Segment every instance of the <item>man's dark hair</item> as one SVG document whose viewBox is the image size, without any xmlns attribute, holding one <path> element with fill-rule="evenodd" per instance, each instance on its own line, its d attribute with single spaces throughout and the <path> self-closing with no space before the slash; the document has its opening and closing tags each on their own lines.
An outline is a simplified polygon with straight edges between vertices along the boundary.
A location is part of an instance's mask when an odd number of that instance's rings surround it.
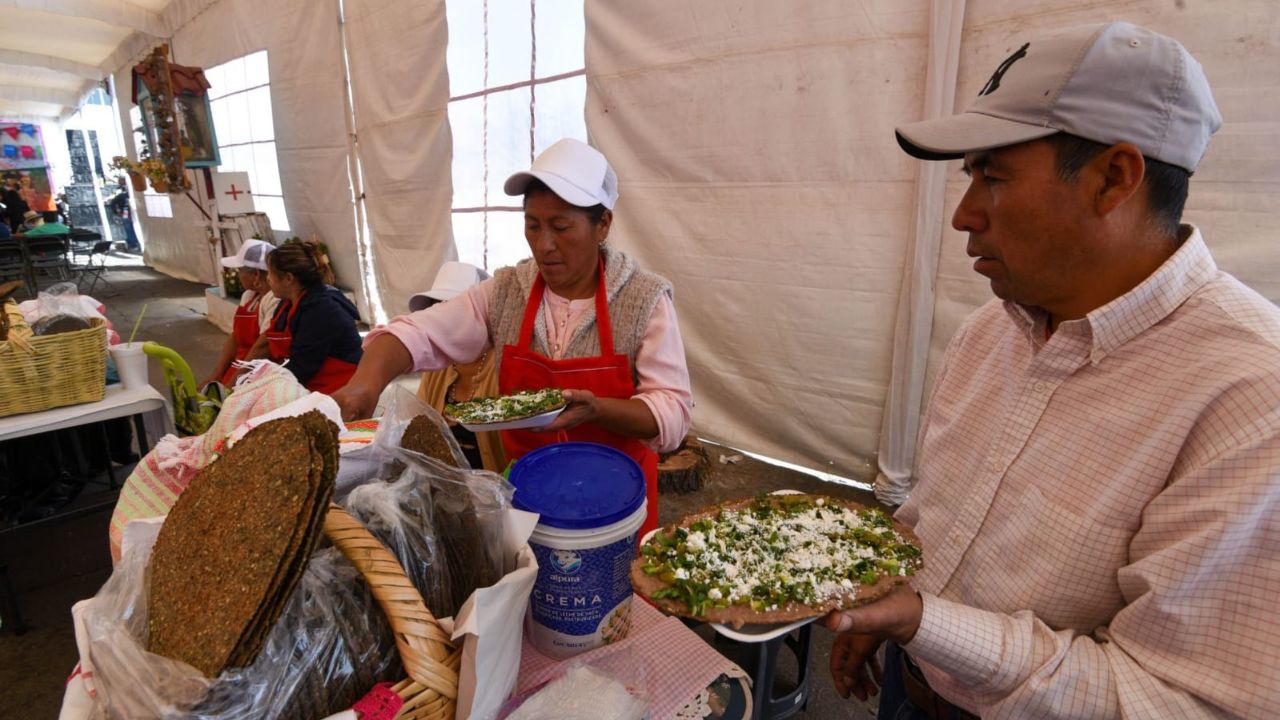
<svg viewBox="0 0 1280 720">
<path fill-rule="evenodd" d="M 593 206 L 580 208 L 587 216 L 592 226 L 599 225 L 607 208 L 602 204 L 598 204 Z M 533 193 L 543 191 L 557 194 L 552 189 L 539 179 L 534 178 L 530 180 L 524 191 L 524 203 L 527 203 L 528 196 Z"/>
<path fill-rule="evenodd" d="M 1189 187 L 1190 172 L 1180 167 L 1144 156 L 1146 166 L 1144 182 L 1147 186 L 1149 209 L 1162 230 L 1171 236 L 1177 237 Z M 1066 133 L 1058 133 L 1047 138 L 1056 151 L 1057 168 L 1060 176 L 1065 182 L 1073 182 L 1085 164 L 1111 146 Z"/>
</svg>

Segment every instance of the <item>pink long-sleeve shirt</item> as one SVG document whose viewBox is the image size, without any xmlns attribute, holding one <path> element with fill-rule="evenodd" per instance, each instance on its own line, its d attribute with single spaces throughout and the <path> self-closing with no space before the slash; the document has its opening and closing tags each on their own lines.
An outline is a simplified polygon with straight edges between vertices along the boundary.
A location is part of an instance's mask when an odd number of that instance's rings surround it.
<svg viewBox="0 0 1280 720">
<path fill-rule="evenodd" d="M 643 441 L 657 452 L 668 452 L 678 447 L 690 428 L 693 403 L 683 343 L 671 298 L 664 293 L 659 299 L 649 320 L 635 360 L 635 372 L 638 378 L 637 390 L 633 398 L 645 403 L 653 414 L 659 429 L 658 436 Z M 489 310 L 493 281 L 487 279 L 453 299 L 420 311 L 394 318 L 387 326 L 376 328 L 365 339 L 366 345 L 380 335 L 390 334 L 397 338 L 411 354 L 415 371 L 440 370 L 453 363 L 473 361 L 489 347 Z M 594 307 L 594 297 L 576 300 L 563 299 L 548 288 L 542 308 L 553 359 L 563 359 L 563 350 L 589 308 Z"/>
</svg>

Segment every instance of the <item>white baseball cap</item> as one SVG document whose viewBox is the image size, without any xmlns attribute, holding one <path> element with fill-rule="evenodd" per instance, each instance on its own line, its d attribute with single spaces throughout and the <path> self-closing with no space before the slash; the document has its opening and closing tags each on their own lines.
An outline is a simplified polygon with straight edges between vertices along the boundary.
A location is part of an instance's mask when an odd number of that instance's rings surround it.
<svg viewBox="0 0 1280 720">
<path fill-rule="evenodd" d="M 1137 146 L 1146 157 L 1194 171 L 1205 153 L 1211 136 L 1223 122 L 1201 65 L 1175 40 L 1126 22 L 1076 27 L 1024 43 L 1000 64 L 970 107 L 961 114 L 904 125 L 896 129 L 898 142 L 909 155 L 928 160 L 956 159 L 967 153 L 1012 145 L 1064 132 L 1108 145 L 1126 141 Z"/>
<path fill-rule="evenodd" d="M 413 295 L 409 301 L 410 312 L 415 312 L 426 308 L 439 301 L 449 300 L 482 281 L 489 278 L 490 274 L 481 268 L 462 262 L 451 261 L 443 264 L 437 274 L 431 288 L 427 291 Z"/>
<path fill-rule="evenodd" d="M 523 195 L 530 182 L 535 178 L 546 184 L 554 193 L 567 202 L 578 207 L 592 207 L 598 204 L 612 210 L 618 198 L 618 185 L 617 178 L 604 155 L 594 148 L 580 141 L 565 137 L 549 147 L 535 159 L 530 170 L 514 173 L 505 181 L 504 190 L 510 196 Z"/>
<path fill-rule="evenodd" d="M 222 258 L 220 261 L 223 267 L 236 269 L 241 268 L 249 268 L 264 271 L 268 271 L 267 256 L 277 248 L 267 242 L 256 239 L 249 239 L 243 243 L 236 255 Z"/>
</svg>

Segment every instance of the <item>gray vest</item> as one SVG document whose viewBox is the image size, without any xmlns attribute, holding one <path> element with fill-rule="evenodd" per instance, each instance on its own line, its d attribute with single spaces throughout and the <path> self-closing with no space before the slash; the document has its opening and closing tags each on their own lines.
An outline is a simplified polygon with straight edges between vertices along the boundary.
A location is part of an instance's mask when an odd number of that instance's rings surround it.
<svg viewBox="0 0 1280 720">
<path fill-rule="evenodd" d="M 673 297 L 672 285 L 663 277 L 640 269 L 634 260 L 621 251 L 604 246 L 600 249 L 605 259 L 606 295 L 614 339 L 614 352 L 628 356 L 634 372 L 636 355 L 655 307 L 662 294 Z M 536 262 L 530 257 L 513 267 L 505 267 L 495 271 L 489 309 L 490 338 L 500 373 L 504 345 L 517 344 L 526 306 L 537 272 Z M 573 358 L 601 355 L 594 303 L 587 311 L 568 344 L 563 357 Z M 536 317 L 533 336 L 533 351 L 550 358 L 544 313 L 540 304 Z"/>
</svg>

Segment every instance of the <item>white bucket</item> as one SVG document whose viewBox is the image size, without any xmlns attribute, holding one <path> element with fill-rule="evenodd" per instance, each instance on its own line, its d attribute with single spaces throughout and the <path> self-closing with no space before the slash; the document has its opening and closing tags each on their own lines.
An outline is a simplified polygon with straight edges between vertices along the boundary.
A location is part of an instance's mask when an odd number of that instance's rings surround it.
<svg viewBox="0 0 1280 720">
<path fill-rule="evenodd" d="M 629 575 L 631 561 L 636 557 L 637 534 L 646 517 L 647 505 L 643 503 L 632 515 L 619 522 L 593 530 L 568 530 L 539 524 L 530 537 L 529 544 L 539 562 L 539 571 L 531 600 L 526 631 L 532 644 L 546 656 L 561 659 L 625 638 L 630 626 L 630 610 L 633 595 Z"/>
<path fill-rule="evenodd" d="M 528 541 L 539 566 L 526 617 L 526 636 L 538 651 L 552 658 L 563 659 L 624 638 L 629 630 L 632 595 L 629 566 L 636 555 L 637 535 L 646 518 L 645 477 L 635 461 L 615 449 L 590 443 L 572 442 L 543 447 L 519 459 L 510 477 L 516 489 L 514 504 L 521 509 L 541 513 L 541 519 Z"/>
</svg>

